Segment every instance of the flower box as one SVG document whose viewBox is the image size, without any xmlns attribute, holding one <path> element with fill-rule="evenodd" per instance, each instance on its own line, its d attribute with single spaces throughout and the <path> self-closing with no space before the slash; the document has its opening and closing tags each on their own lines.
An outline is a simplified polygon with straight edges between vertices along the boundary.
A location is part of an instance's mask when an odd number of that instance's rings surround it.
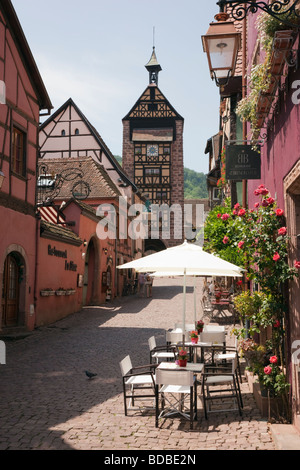
<svg viewBox="0 0 300 470">
<path fill-rule="evenodd" d="M 65 292 L 67 293 L 64 295 L 71 296 L 69 295 L 74 295 L 76 291 L 75 289 L 67 289 Z"/>
<path fill-rule="evenodd" d="M 64 290 L 59 290 L 61 289 L 55 291 L 56 296 L 62 296 L 66 295 L 66 291 Z"/>
<path fill-rule="evenodd" d="M 55 291 L 53 290 L 41 290 L 40 293 L 41 296 L 44 297 L 54 296 L 55 295 Z"/>
<path fill-rule="evenodd" d="M 262 417 L 269 417 L 278 418 L 281 416 L 285 415 L 284 405 L 283 401 L 281 397 L 268 397 L 266 391 L 261 389 L 260 384 L 257 382 L 253 384 L 253 394 L 257 405 L 261 413 Z"/>
</svg>

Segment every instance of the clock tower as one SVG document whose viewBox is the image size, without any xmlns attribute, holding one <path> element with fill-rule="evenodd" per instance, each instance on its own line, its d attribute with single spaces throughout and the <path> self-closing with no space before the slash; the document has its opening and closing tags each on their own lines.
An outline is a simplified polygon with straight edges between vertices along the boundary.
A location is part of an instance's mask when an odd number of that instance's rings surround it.
<svg viewBox="0 0 300 470">
<path fill-rule="evenodd" d="M 129 177 L 147 198 L 155 210 L 158 206 L 169 207 L 171 215 L 170 226 L 170 238 L 162 236 L 161 231 L 164 226 L 164 220 L 159 220 L 160 234 L 160 240 L 156 239 L 149 234 L 149 238 L 145 240 L 145 251 L 162 249 L 182 243 L 184 235 L 183 230 L 184 180 L 183 145 L 183 136 L 184 120 L 166 98 L 158 87 L 158 79 L 159 73 L 162 69 L 157 60 L 154 46 L 151 58 L 145 67 L 149 73 L 149 85 L 129 112 L 123 119 L 123 149 L 122 162 L 123 168 Z M 152 210 L 149 214 L 149 218 L 153 217 Z M 181 218 L 179 214 L 181 209 Z"/>
</svg>

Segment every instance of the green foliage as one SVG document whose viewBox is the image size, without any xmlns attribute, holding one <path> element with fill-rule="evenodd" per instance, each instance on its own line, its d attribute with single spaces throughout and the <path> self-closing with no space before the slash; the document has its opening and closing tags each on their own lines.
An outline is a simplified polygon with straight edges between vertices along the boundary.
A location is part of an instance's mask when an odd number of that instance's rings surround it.
<svg viewBox="0 0 300 470">
<path fill-rule="evenodd" d="M 204 247 L 207 251 L 216 252 L 224 259 L 245 268 L 247 272 L 247 280 L 260 287 L 258 292 L 244 291 L 235 298 L 234 304 L 241 317 L 242 321 L 248 320 L 250 327 L 247 331 L 243 328 L 234 332 L 240 338 L 245 338 L 247 333 L 250 337 L 250 342 L 254 334 L 268 328 L 272 331 L 271 337 L 266 348 L 262 348 L 254 343 L 247 350 L 252 369 L 258 374 L 261 382 L 273 396 L 284 393 L 289 387 L 284 373 L 285 363 L 283 356 L 285 331 L 284 326 L 287 307 L 282 286 L 299 274 L 296 268 L 300 266 L 300 262 L 295 262 L 295 267 L 290 267 L 287 260 L 288 240 L 287 230 L 284 226 L 284 211 L 276 206 L 276 201 L 270 195 L 268 189 L 261 185 L 253 193 L 259 198 L 253 209 L 244 209 L 237 203 L 232 210 L 229 199 L 224 206 L 217 207 L 209 214 L 205 224 L 205 235 L 206 241 Z M 276 357 L 276 364 L 268 362 L 270 357 Z"/>
<path fill-rule="evenodd" d="M 184 195 L 185 199 L 200 199 L 208 197 L 208 192 L 207 188 L 206 175 L 203 173 L 199 173 L 193 170 L 184 167 Z"/>
</svg>

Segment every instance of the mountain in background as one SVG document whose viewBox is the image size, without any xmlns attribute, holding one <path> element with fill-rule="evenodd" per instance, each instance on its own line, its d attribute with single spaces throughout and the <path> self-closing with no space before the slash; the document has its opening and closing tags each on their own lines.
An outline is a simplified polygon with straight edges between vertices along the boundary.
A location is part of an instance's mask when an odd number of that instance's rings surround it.
<svg viewBox="0 0 300 470">
<path fill-rule="evenodd" d="M 184 167 L 184 195 L 185 199 L 197 199 L 208 198 L 208 193 L 206 181 L 206 175 Z M 122 157 L 115 155 L 116 160 L 122 165 Z"/>
</svg>

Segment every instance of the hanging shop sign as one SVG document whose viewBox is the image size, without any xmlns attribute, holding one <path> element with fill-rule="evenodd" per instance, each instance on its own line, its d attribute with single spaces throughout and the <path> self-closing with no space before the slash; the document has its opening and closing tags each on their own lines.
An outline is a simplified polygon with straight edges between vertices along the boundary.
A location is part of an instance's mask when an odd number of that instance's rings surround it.
<svg viewBox="0 0 300 470">
<path fill-rule="evenodd" d="M 226 180 L 244 180 L 261 179 L 261 163 L 260 148 L 257 150 L 253 149 L 253 145 L 230 145 L 226 147 Z"/>
</svg>

